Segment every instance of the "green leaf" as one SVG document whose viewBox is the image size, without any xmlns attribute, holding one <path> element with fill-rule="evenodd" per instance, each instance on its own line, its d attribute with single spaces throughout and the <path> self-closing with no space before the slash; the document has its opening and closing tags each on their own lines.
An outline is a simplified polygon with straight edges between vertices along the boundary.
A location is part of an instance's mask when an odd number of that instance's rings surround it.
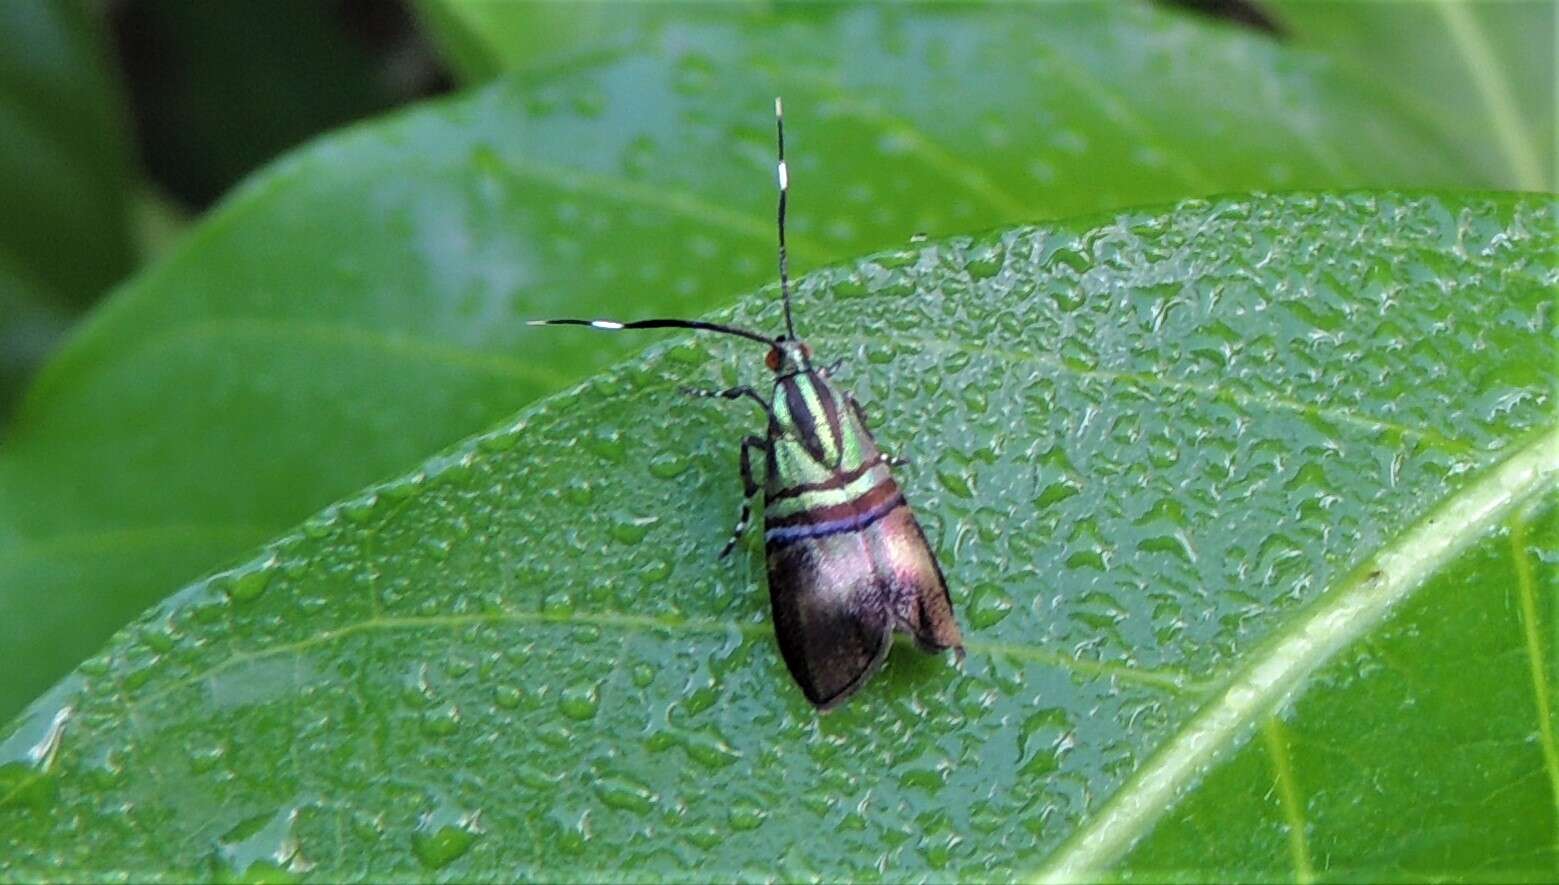
<svg viewBox="0 0 1559 885">
<path fill-rule="evenodd" d="M 800 270 L 901 243 L 917 231 L 936 235 L 1198 193 L 1284 187 L 1458 181 L 1448 156 L 1315 61 L 1255 38 L 1130 5 L 981 9 L 883 8 L 648 14 L 635 43 L 544 76 L 529 75 L 331 138 L 286 159 L 235 193 L 164 260 L 123 288 L 57 356 L 30 392 L 0 459 L 0 611 L 0 650 L 15 668 L 0 687 L 0 716 L 18 709 L 152 601 L 366 484 L 408 469 L 430 453 L 623 356 L 631 340 L 535 335 L 521 321 L 545 315 L 692 315 L 773 278 L 772 96 L 784 93 L 790 118 L 793 265 Z"/>
<path fill-rule="evenodd" d="M 646 4 L 592 4 L 545 2 L 472 2 L 468 0 L 421 0 L 412 4 L 420 21 L 461 79 L 469 83 L 485 82 L 506 71 L 540 71 L 565 65 L 634 41 L 635 34 L 643 31 L 642 19 L 665 16 L 667 10 Z M 711 10 L 676 9 L 677 16 L 708 16 Z"/>
<path fill-rule="evenodd" d="M 900 474 L 946 570 L 971 652 L 963 670 L 901 645 L 882 674 L 841 710 L 820 718 L 790 682 L 771 638 L 758 539 L 716 561 L 739 495 L 734 445 L 757 411 L 682 398 L 675 388 L 763 377 L 754 346 L 718 338 L 670 338 L 642 356 L 311 519 L 240 568 L 192 585 L 140 619 L 13 725 L 0 745 L 0 873 L 25 878 L 257 875 L 255 865 L 313 877 L 586 878 L 975 878 L 1118 871 L 1193 879 L 1290 877 L 1308 870 L 1340 877 L 1543 878 L 1553 870 L 1552 594 L 1559 443 L 1551 386 L 1555 203 L 1549 198 L 1380 194 L 1234 198 L 935 243 L 816 272 L 797 285 L 800 329 L 862 398 L 885 444 L 915 459 Z M 744 301 L 730 319 L 773 328 L 778 316 L 772 287 Z M 584 348 L 598 332 L 538 329 Z"/>
<path fill-rule="evenodd" d="M 1500 187 L 1553 191 L 1559 166 L 1555 140 L 1557 8 L 1551 0 L 1515 0 L 1511 2 L 1469 2 L 1465 0 L 1407 3 L 1318 2 L 1312 0 L 1272 0 L 1267 4 L 1301 44 L 1333 55 L 1362 79 L 1380 86 L 1402 114 L 1419 117 L 1470 159 L 1481 181 Z"/>
<path fill-rule="evenodd" d="M 64 327 L 66 317 L 92 301 L 129 269 L 132 259 L 126 209 L 130 167 L 117 87 L 103 61 L 107 56 L 100 24 L 84 3 L 67 0 L 16 0 L 0 4 L 0 131 L 6 134 L 0 142 L 0 431 L 21 384 Z"/>
</svg>

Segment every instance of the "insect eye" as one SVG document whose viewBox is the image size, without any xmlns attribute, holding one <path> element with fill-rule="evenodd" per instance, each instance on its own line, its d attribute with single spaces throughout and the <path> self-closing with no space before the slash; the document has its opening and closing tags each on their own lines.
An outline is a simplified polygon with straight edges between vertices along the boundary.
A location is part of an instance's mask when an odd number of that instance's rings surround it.
<svg viewBox="0 0 1559 885">
<path fill-rule="evenodd" d="M 773 348 L 766 354 L 765 363 L 770 370 L 776 372 L 780 369 L 782 358 L 781 351 L 777 348 Z"/>
<path fill-rule="evenodd" d="M 804 358 L 810 360 L 813 353 L 812 348 L 805 342 L 801 342 L 801 348 Z"/>
</svg>

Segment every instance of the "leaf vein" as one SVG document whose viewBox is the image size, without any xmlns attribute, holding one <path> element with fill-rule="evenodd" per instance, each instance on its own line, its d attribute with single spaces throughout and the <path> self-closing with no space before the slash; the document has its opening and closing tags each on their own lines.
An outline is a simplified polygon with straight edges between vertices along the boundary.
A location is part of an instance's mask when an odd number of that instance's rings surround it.
<svg viewBox="0 0 1559 885">
<path fill-rule="evenodd" d="M 1546 771 L 1555 807 L 1559 811 L 1559 753 L 1554 736 L 1546 665 L 1539 636 L 1539 620 L 1536 602 L 1536 582 L 1527 552 L 1527 521 L 1525 513 L 1518 513 L 1510 520 L 1509 529 L 1512 558 L 1517 578 L 1516 588 L 1536 707 L 1540 742 Z"/>
<path fill-rule="evenodd" d="M 1283 815 L 1288 829 L 1288 844 L 1297 884 L 1306 885 L 1315 881 L 1314 869 L 1309 852 L 1303 806 L 1288 750 L 1283 725 L 1277 717 L 1269 716 L 1263 721 L 1262 730 L 1264 742 L 1273 770 Z"/>
<path fill-rule="evenodd" d="M 361 634 L 384 630 L 454 628 L 487 625 L 590 625 L 631 631 L 655 631 L 701 633 L 726 633 L 735 630 L 747 638 L 761 639 L 770 633 L 769 624 L 631 614 L 612 611 L 555 613 L 512 611 L 474 614 L 371 617 L 290 642 L 237 651 L 216 664 L 172 682 L 154 692 L 132 700 L 131 707 L 139 707 L 244 663 L 308 650 Z M 969 651 L 1010 657 L 1069 670 L 1086 676 L 1118 678 L 1153 688 L 1187 694 L 1204 694 L 1211 687 L 1176 671 L 1139 668 L 1120 663 L 1085 660 L 1022 644 L 973 640 L 965 643 Z"/>
<path fill-rule="evenodd" d="M 1301 689 L 1304 679 L 1377 624 L 1455 556 L 1525 502 L 1559 485 L 1559 426 L 1552 426 L 1442 503 L 1389 544 L 1363 560 L 1358 568 L 1247 660 L 1220 695 L 1204 706 L 1108 799 L 1093 818 L 1070 835 L 1048 864 L 1035 874 L 1041 881 L 1064 882 L 1098 878 L 1101 870 L 1118 859 L 1167 812 L 1203 772 L 1248 735 L 1250 727 Z"/>
</svg>

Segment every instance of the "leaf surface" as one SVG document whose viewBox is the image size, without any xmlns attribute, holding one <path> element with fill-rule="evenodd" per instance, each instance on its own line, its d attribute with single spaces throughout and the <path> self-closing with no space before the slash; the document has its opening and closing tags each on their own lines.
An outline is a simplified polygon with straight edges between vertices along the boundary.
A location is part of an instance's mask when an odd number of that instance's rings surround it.
<svg viewBox="0 0 1559 885">
<path fill-rule="evenodd" d="M 820 718 L 790 682 L 771 638 L 757 538 L 724 563 L 714 559 L 737 504 L 736 440 L 757 426 L 755 410 L 681 398 L 677 385 L 759 381 L 765 370 L 747 342 L 676 337 L 387 483 L 324 510 L 242 567 L 190 586 L 135 623 L 11 726 L 0 745 L 0 872 L 22 877 L 209 876 L 282 870 L 313 878 L 864 878 L 1073 876 L 1103 870 L 1200 880 L 1314 873 L 1537 878 L 1553 870 L 1554 790 L 1548 674 L 1552 672 L 1554 525 L 1559 449 L 1551 389 L 1555 206 L 1548 198 L 1379 194 L 1239 198 L 939 242 L 818 271 L 798 283 L 799 328 L 863 401 L 884 444 L 915 459 L 900 475 L 945 567 L 971 652 L 963 670 L 900 645 L 884 671 L 843 709 Z M 725 318 L 771 328 L 779 317 L 769 288 Z M 537 330 L 588 347 L 588 330 Z M 1432 834 L 1393 841 L 1422 822 Z"/>
<path fill-rule="evenodd" d="M 792 264 L 799 270 L 903 242 L 917 231 L 937 235 L 1199 193 L 1279 187 L 1456 181 L 1455 161 L 1310 58 L 1254 38 L 1132 5 L 953 10 L 928 7 L 650 14 L 630 42 L 551 73 L 528 75 L 326 139 L 255 177 L 190 233 L 174 253 L 118 291 L 39 375 L 0 454 L 0 610 L 0 650 L 16 667 L 0 687 L 0 716 L 13 712 L 100 645 L 112 631 L 177 586 L 225 563 L 333 500 L 412 467 L 433 452 L 623 356 L 631 341 L 537 336 L 522 321 L 543 315 L 693 315 L 774 277 L 772 96 L 787 97 L 792 173 Z"/>
</svg>

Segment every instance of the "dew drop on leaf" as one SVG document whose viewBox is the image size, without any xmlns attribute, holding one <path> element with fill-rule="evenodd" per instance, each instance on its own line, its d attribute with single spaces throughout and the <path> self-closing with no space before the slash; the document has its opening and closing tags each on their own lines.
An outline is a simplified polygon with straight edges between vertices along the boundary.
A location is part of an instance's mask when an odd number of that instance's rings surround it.
<svg viewBox="0 0 1559 885">
<path fill-rule="evenodd" d="M 412 837 L 412 849 L 419 862 L 428 869 L 441 869 L 462 856 L 468 851 L 477 838 L 476 834 L 462 827 L 449 825 L 430 830 L 417 830 Z"/>
<path fill-rule="evenodd" d="M 228 594 L 231 599 L 237 602 L 249 602 L 258 598 L 268 587 L 274 572 L 272 568 L 267 566 L 252 569 L 240 574 L 233 578 L 228 586 Z"/>
<path fill-rule="evenodd" d="M 599 696 L 597 687 L 593 684 L 588 683 L 565 688 L 559 698 L 559 709 L 568 718 L 577 721 L 587 721 L 595 717 L 599 709 Z"/>
<path fill-rule="evenodd" d="M 754 802 L 743 800 L 738 800 L 732 804 L 727 819 L 731 829 L 738 831 L 748 831 L 757 829 L 763 822 L 767 815 L 761 806 Z"/>
<path fill-rule="evenodd" d="M 519 706 L 522 699 L 522 694 L 519 688 L 511 685 L 499 685 L 494 690 L 494 703 L 498 706 L 505 709 L 513 709 Z"/>
</svg>

